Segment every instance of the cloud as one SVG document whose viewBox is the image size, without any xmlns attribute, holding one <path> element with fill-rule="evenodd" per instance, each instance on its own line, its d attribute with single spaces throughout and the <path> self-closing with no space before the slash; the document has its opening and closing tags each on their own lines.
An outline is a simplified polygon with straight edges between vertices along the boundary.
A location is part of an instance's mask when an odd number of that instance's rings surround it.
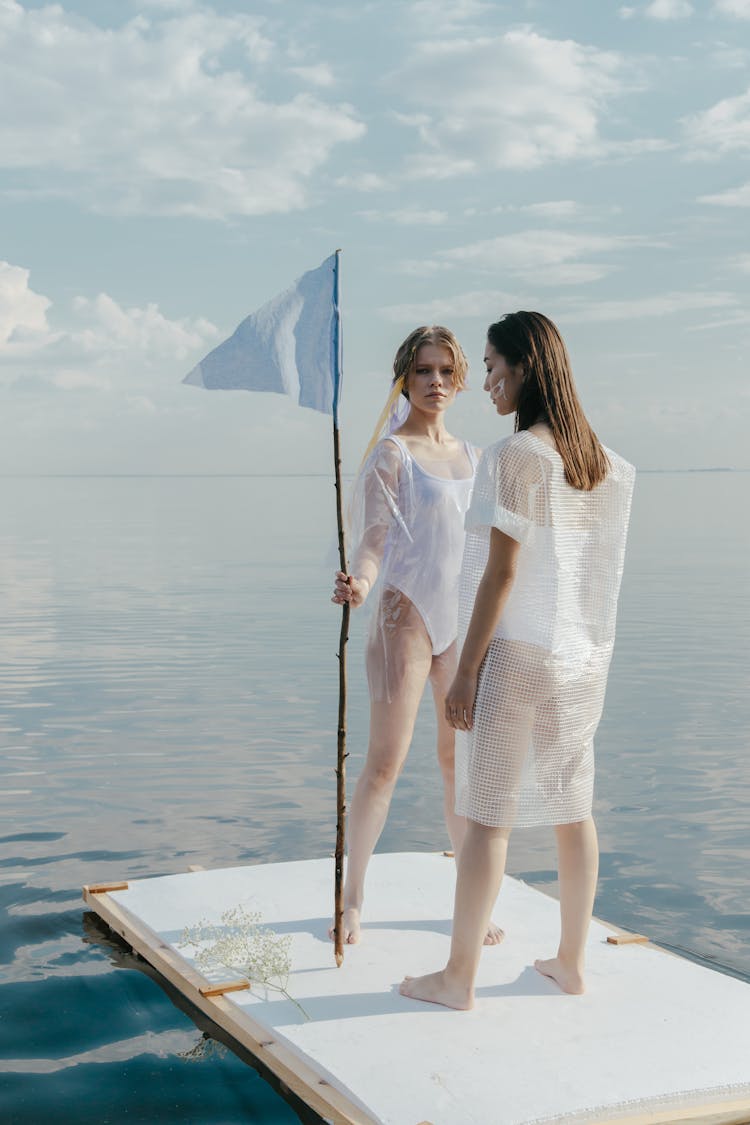
<svg viewBox="0 0 750 1125">
<path fill-rule="evenodd" d="M 0 97 L 14 109 L 0 121 L 0 165 L 22 176 L 24 190 L 67 197 L 106 213 L 185 215 L 212 218 L 287 212 L 307 206 L 310 182 L 337 146 L 358 140 L 366 130 L 350 106 L 327 103 L 320 96 L 303 90 L 273 101 L 262 93 L 264 75 L 272 69 L 275 48 L 258 17 L 241 13 L 224 15 L 210 9 L 192 8 L 141 13 L 119 27 L 105 28 L 66 13 L 60 5 L 25 9 L 15 0 L 0 3 Z M 316 78 L 319 87 L 326 81 L 324 64 L 302 68 L 306 82 Z"/>
<path fill-rule="evenodd" d="M 645 8 L 644 13 L 647 17 L 654 20 L 667 21 L 689 18 L 694 12 L 693 5 L 685 0 L 653 0 Z"/>
<path fill-rule="evenodd" d="M 431 34 L 445 34 L 456 30 L 462 25 L 483 20 L 493 9 L 493 5 L 485 0 L 413 0 L 409 7 L 409 15 L 420 26 L 428 29 Z"/>
<path fill-rule="evenodd" d="M 71 342 L 86 352 L 108 353 L 114 350 L 172 356 L 180 360 L 185 359 L 205 342 L 218 336 L 217 329 L 202 317 L 192 323 L 187 320 L 169 320 L 153 302 L 143 307 L 124 308 L 108 295 L 102 293 L 92 300 L 84 297 L 74 298 L 74 309 L 84 326 L 69 333 Z"/>
<path fill-rule="evenodd" d="M 520 211 L 547 218 L 567 218 L 576 216 L 581 210 L 581 205 L 571 200 L 557 200 L 519 206 Z"/>
<path fill-rule="evenodd" d="M 2 261 L 0 265 L 0 363 L 4 383 L 20 390 L 101 391 L 112 389 L 118 380 L 124 380 L 130 388 L 141 377 L 148 384 L 153 383 L 154 373 L 173 381 L 173 370 L 187 366 L 198 350 L 209 347 L 219 335 L 215 326 L 205 319 L 169 319 L 154 303 L 126 308 L 104 292 L 92 299 L 82 296 L 74 297 L 69 311 L 52 309 L 51 301 L 30 289 L 28 270 Z M 47 311 L 64 325 L 53 328 L 48 321 Z"/>
<path fill-rule="evenodd" d="M 721 14 L 732 16 L 741 19 L 746 19 L 750 20 L 750 0 L 714 0 L 714 7 L 715 11 Z"/>
<path fill-rule="evenodd" d="M 698 202 L 705 204 L 727 207 L 750 207 L 750 180 L 737 188 L 729 189 L 723 192 L 701 196 L 698 198 Z"/>
<path fill-rule="evenodd" d="M 61 370 L 53 373 L 49 379 L 50 384 L 59 389 L 68 391 L 87 390 L 111 390 L 111 379 L 105 375 L 92 372 L 87 372 L 75 370 Z"/>
<path fill-rule="evenodd" d="M 405 208 L 389 211 L 367 210 L 358 213 L 368 221 L 384 221 L 406 226 L 438 226 L 446 222 L 448 218 L 447 212 L 427 209 L 423 210 Z"/>
<path fill-rule="evenodd" d="M 550 162 L 602 155 L 620 146 L 602 139 L 599 129 L 613 99 L 637 86 L 633 67 L 622 55 L 566 40 L 550 39 L 528 29 L 515 29 L 497 37 L 453 37 L 417 43 L 409 50 L 407 63 L 389 79 L 415 111 L 401 116 L 401 124 L 416 131 L 422 150 L 408 157 L 407 174 L 415 178 L 445 178 L 484 169 L 534 169 Z"/>
<path fill-rule="evenodd" d="M 298 66 L 290 68 L 290 72 L 314 86 L 322 88 L 327 88 L 335 85 L 335 78 L 329 65 L 324 63 L 305 66 Z"/>
<path fill-rule="evenodd" d="M 734 294 L 726 292 L 673 291 L 629 299 L 601 301 L 576 299 L 561 305 L 562 311 L 560 319 L 570 323 L 606 322 L 648 319 L 715 308 L 728 309 L 737 306 L 738 302 Z"/>
<path fill-rule="evenodd" d="M 464 266 L 468 265 L 491 272 L 506 271 L 513 273 L 531 285 L 576 285 L 597 280 L 612 272 L 615 267 L 608 262 L 590 262 L 582 259 L 645 245 L 652 248 L 663 245 L 639 236 L 600 235 L 551 229 L 529 229 L 440 252 L 436 257 L 446 263 Z"/>
<path fill-rule="evenodd" d="M 750 150 L 750 89 L 745 93 L 735 97 L 723 99 L 707 110 L 682 118 L 682 124 L 686 139 L 694 155 L 702 156 L 721 155 L 729 152 Z"/>
<path fill-rule="evenodd" d="M 363 192 L 373 192 L 390 189 L 393 185 L 381 175 L 371 172 L 362 172 L 339 177 L 334 180 L 334 184 L 338 187 L 351 189 Z"/>
<path fill-rule="evenodd" d="M 31 290 L 29 286 L 30 271 L 0 260 L 0 354 L 7 353 L 12 345 L 29 345 L 36 346 L 50 338 L 46 314 L 51 302 L 48 298 Z"/>
<path fill-rule="evenodd" d="M 511 294 L 503 291 L 479 290 L 423 302 L 385 306 L 379 310 L 383 317 L 392 322 L 404 322 L 425 324 L 450 322 L 456 319 L 480 319 L 487 323 L 497 319 L 504 312 L 531 303 L 527 295 L 525 300 L 517 294 Z"/>
</svg>

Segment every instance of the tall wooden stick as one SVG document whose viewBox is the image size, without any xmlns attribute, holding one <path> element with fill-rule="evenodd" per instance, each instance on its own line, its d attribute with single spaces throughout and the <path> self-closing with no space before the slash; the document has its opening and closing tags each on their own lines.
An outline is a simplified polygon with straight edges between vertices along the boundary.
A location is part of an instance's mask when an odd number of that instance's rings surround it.
<svg viewBox="0 0 750 1125">
<path fill-rule="evenodd" d="M 343 877 L 346 817 L 346 674 L 346 646 L 348 639 L 350 606 L 348 602 L 343 605 L 338 655 L 339 667 L 339 698 L 337 732 L 337 823 L 335 857 L 334 949 L 336 963 L 339 968 L 343 962 Z M 341 333 L 339 291 L 339 250 L 336 250 L 334 296 L 335 313 L 334 322 L 333 356 L 335 376 L 333 408 L 333 439 L 339 558 L 340 571 L 347 573 L 343 515 L 338 417 L 339 389 L 342 374 L 341 367 Z"/>
</svg>

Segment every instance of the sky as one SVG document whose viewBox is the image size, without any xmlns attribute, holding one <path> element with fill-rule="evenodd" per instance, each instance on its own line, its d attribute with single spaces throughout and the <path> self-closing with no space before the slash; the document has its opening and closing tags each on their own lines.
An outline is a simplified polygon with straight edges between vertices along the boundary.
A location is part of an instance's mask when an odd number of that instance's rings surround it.
<svg viewBox="0 0 750 1125">
<path fill-rule="evenodd" d="M 326 473 L 331 465 L 330 419 L 278 395 L 207 391 L 182 384 L 184 375 L 247 315 L 340 247 L 344 322 L 343 470 L 353 472 L 387 395 L 395 348 L 417 323 L 445 323 L 457 333 L 470 362 L 469 386 L 447 416 L 451 431 L 482 446 L 507 434 L 513 422 L 497 417 L 481 391 L 485 328 L 506 311 L 535 308 L 555 320 L 567 341 L 583 405 L 601 439 L 643 469 L 750 467 L 750 397 L 745 358 L 750 340 L 750 0 L 650 0 L 626 5 L 586 0 L 422 0 L 344 4 L 275 0 L 66 0 L 55 4 L 0 1 L 0 474 Z"/>
</svg>

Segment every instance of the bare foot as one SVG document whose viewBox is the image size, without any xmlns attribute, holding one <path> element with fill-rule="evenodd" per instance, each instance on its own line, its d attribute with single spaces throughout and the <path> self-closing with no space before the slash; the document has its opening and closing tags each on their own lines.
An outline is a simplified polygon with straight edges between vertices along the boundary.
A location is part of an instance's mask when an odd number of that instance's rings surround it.
<svg viewBox="0 0 750 1125">
<path fill-rule="evenodd" d="M 504 930 L 496 925 L 491 919 L 483 943 L 486 946 L 498 945 L 504 940 L 505 934 Z"/>
<path fill-rule="evenodd" d="M 399 992 L 405 996 L 423 1001 L 442 1005 L 459 1010 L 468 1010 L 473 1008 L 474 1000 L 473 989 L 462 986 L 448 980 L 444 971 L 414 978 L 406 976 L 399 987 Z"/>
<path fill-rule="evenodd" d="M 343 929 L 343 944 L 356 944 L 360 941 L 361 929 L 360 909 L 356 907 L 344 908 L 342 921 Z M 329 929 L 328 935 L 331 940 L 335 940 L 335 935 L 334 931 L 335 925 L 335 921 Z"/>
<path fill-rule="evenodd" d="M 565 993 L 579 995 L 585 993 L 585 986 L 583 976 L 577 969 L 563 965 L 558 957 L 550 959 L 535 961 L 534 966 L 541 974 L 552 979 Z"/>
</svg>

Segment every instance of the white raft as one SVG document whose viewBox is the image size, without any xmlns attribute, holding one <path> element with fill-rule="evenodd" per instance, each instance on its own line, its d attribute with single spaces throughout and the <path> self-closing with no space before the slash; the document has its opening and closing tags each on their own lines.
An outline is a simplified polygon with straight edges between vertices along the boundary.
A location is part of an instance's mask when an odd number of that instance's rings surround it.
<svg viewBox="0 0 750 1125">
<path fill-rule="evenodd" d="M 585 997 L 566 996 L 533 969 L 534 957 L 554 954 L 559 930 L 558 902 L 509 876 L 504 883 L 496 918 L 508 930 L 504 944 L 483 950 L 474 1011 L 456 1012 L 402 998 L 395 987 L 405 973 L 418 974 L 442 966 L 448 952 L 454 883 L 453 862 L 437 854 L 376 854 L 368 873 L 366 928 L 361 945 L 346 948 L 343 968 L 336 969 L 327 933 L 333 878 L 331 859 L 202 871 L 84 888 L 86 902 L 165 978 L 324 1119 L 340 1125 L 574 1125 L 599 1122 L 632 1124 L 690 1122 L 736 1125 L 750 1121 L 750 985 L 639 942 L 610 943 L 621 932 L 598 921 L 591 924 Z M 277 993 L 244 989 L 230 971 L 223 983 L 209 982 L 176 947 L 183 928 L 205 918 L 218 923 L 223 912 L 240 904 L 260 913 L 270 929 L 293 935 L 290 992 L 310 1017 Z"/>
</svg>

